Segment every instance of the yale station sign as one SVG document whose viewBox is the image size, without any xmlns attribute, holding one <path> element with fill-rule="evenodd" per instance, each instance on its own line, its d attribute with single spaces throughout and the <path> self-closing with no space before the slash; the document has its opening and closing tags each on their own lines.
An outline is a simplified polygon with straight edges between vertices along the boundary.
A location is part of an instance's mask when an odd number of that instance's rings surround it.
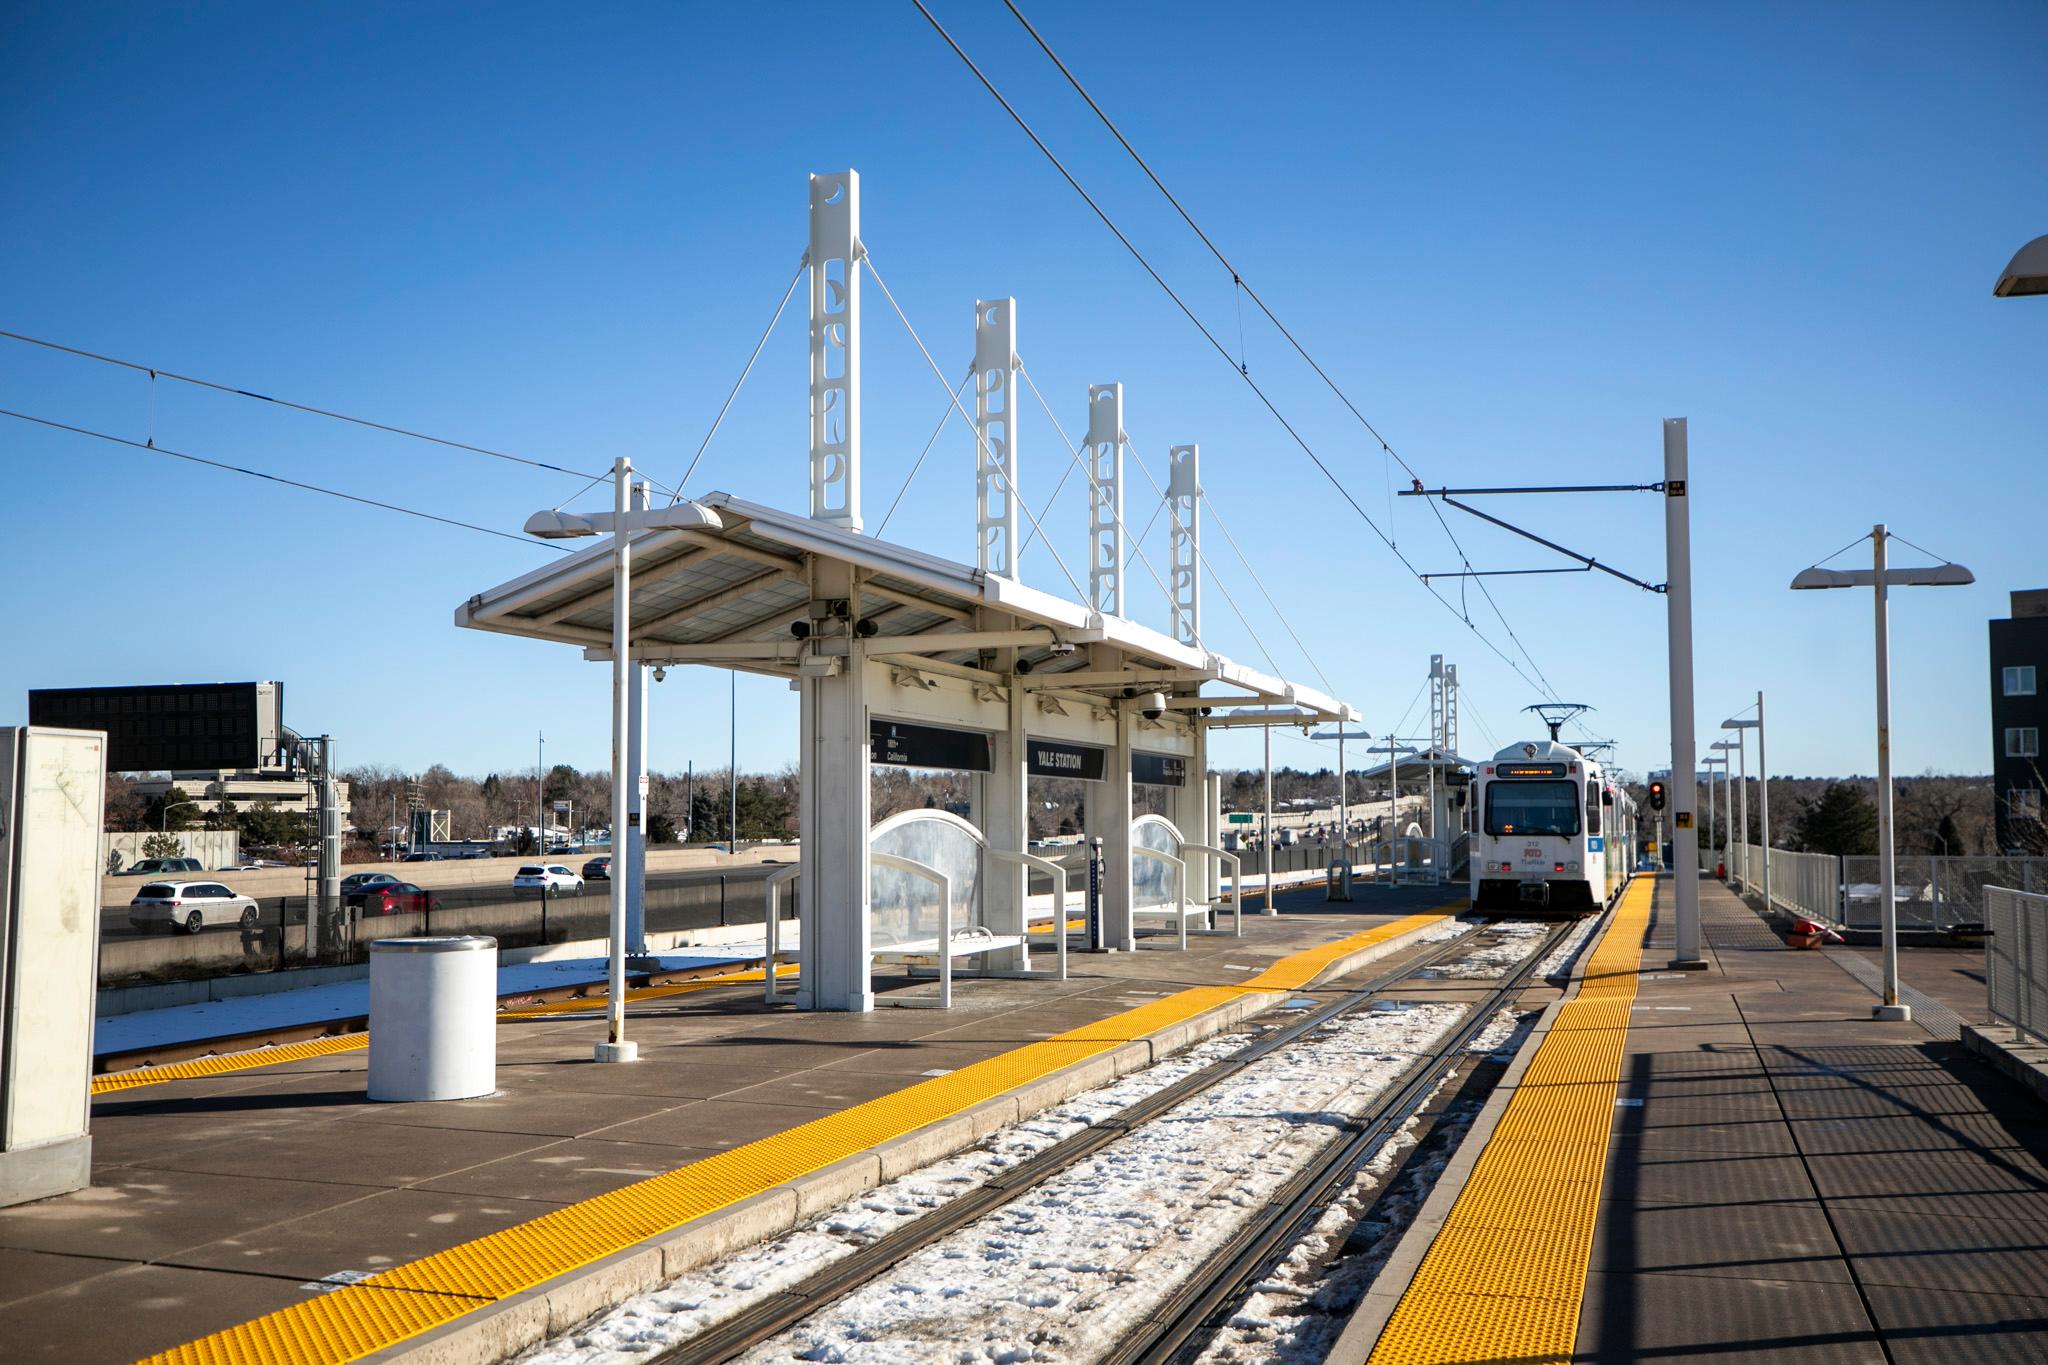
<svg viewBox="0 0 2048 1365">
<path fill-rule="evenodd" d="M 1031 738 L 1027 742 L 1027 771 L 1032 776 L 1066 777 L 1091 781 L 1103 780 L 1106 769 L 1106 751 L 1101 747 Z"/>
</svg>

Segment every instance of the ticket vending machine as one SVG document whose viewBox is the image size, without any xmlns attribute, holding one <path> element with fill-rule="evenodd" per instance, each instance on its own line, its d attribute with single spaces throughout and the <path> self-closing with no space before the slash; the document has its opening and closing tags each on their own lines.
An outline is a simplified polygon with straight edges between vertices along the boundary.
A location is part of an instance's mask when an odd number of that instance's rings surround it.
<svg viewBox="0 0 2048 1365">
<path fill-rule="evenodd" d="M 30 726 L 0 729 L 0 1207 L 82 1189 L 90 1183 L 89 1105 L 100 908 L 100 868 L 107 743 L 101 732 Z"/>
</svg>

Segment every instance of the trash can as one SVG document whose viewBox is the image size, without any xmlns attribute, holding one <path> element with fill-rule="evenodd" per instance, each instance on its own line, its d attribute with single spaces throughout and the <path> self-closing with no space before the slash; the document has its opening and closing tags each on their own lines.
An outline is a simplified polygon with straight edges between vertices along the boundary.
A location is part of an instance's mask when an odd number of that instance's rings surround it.
<svg viewBox="0 0 2048 1365">
<path fill-rule="evenodd" d="M 385 1102 L 457 1100 L 488 1095 L 495 1090 L 496 983 L 497 942 L 487 935 L 375 940 L 370 946 L 370 1027 L 368 1099 Z"/>
</svg>

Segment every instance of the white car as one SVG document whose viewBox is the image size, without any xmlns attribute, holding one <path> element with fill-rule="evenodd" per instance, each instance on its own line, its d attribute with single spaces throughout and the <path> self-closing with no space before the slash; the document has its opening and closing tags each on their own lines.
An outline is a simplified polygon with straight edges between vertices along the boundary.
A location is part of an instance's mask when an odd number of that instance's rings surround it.
<svg viewBox="0 0 2048 1365">
<path fill-rule="evenodd" d="M 147 933 L 163 927 L 196 934 L 207 925 L 237 926 L 248 932 L 257 928 L 259 914 L 256 901 L 216 881 L 149 882 L 141 887 L 129 906 L 128 916 L 132 927 Z"/>
<path fill-rule="evenodd" d="M 558 864 L 528 864 L 519 866 L 511 882 L 514 892 L 527 892 L 582 895 L 585 885 L 584 879 L 565 865 Z"/>
</svg>

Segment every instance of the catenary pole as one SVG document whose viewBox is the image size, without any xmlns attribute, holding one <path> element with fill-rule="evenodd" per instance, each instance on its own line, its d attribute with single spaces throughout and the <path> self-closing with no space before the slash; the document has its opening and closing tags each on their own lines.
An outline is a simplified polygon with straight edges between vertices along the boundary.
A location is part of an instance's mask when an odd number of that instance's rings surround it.
<svg viewBox="0 0 2048 1365">
<path fill-rule="evenodd" d="M 629 803 L 628 789 L 630 685 L 636 666 L 630 648 L 631 550 L 627 523 L 631 505 L 631 460 L 621 456 L 615 463 L 615 514 L 612 527 L 614 545 L 612 675 L 612 835 L 613 873 L 607 880 L 609 897 L 607 1039 L 595 1045 L 595 1059 L 600 1062 L 629 1062 L 637 1059 L 637 1045 L 624 1037 L 626 925 L 626 880 L 619 867 L 620 837 Z"/>
<path fill-rule="evenodd" d="M 1663 425 L 1667 554 L 1667 626 L 1673 781 L 1670 785 L 1674 842 L 1675 953 L 1668 966 L 1678 970 L 1703 970 L 1699 915 L 1699 845 L 1695 826 L 1697 761 L 1694 708 L 1687 420 L 1683 418 L 1667 419 Z"/>
</svg>

